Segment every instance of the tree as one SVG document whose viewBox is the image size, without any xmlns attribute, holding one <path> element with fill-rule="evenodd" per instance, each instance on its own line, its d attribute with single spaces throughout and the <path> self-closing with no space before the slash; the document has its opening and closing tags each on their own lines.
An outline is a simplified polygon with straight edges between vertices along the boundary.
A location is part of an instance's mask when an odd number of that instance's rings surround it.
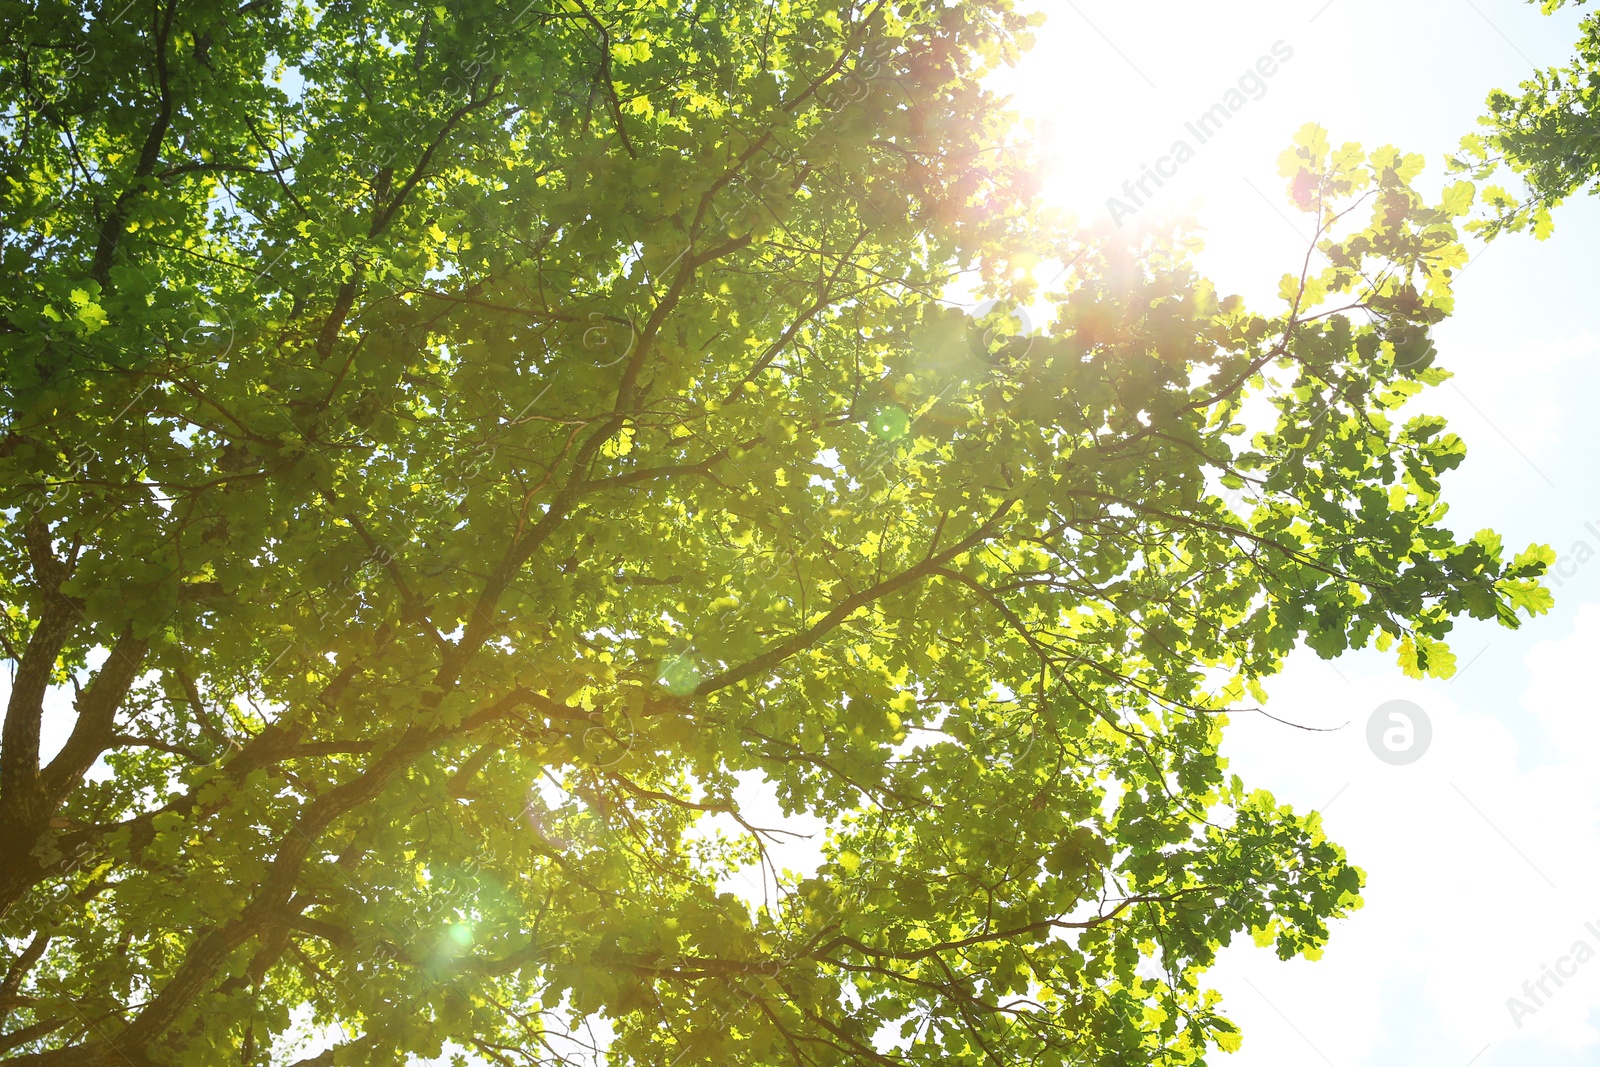
<svg viewBox="0 0 1600 1067">
<path fill-rule="evenodd" d="M 1505 559 L 1497 536 L 1446 530 L 1438 478 L 1465 454 L 1438 418 L 1397 418 L 1401 403 L 1443 378 L 1426 331 L 1449 311 L 1460 188 L 1432 207 L 1408 186 L 1421 160 L 1302 135 L 1283 167 L 1320 243 L 1284 280 L 1282 309 L 1254 314 L 1195 274 L 1182 241 L 1081 232 L 1034 209 L 1028 164 L 980 76 L 1025 45 L 1026 22 L 1003 0 L 864 5 L 462 0 L 449 6 L 136 0 L 123 11 L 47 0 L 7 9 L 4 54 L 4 639 L 14 670 L 4 728 L 0 898 L 11 959 L 0 989 L 8 1062 L 39 1064 L 389 1063 L 454 1049 L 489 1064 L 578 1061 L 602 1045 L 617 1063 L 1195 1063 L 1240 1041 L 1202 977 L 1219 946 L 1245 931 L 1283 956 L 1315 955 L 1362 881 L 1317 821 L 1228 776 L 1220 731 L 1299 642 L 1328 657 L 1377 642 L 1415 673 L 1449 674 L 1445 636 L 1459 613 L 1511 624 L 1548 606 L 1542 547 Z M 730 871 L 765 860 L 773 837 L 738 810 L 737 776 L 761 775 L 787 810 L 827 822 L 824 862 L 754 906 L 724 889 Z M 999 304 L 962 311 L 944 299 L 963 278 Z M 40 739 L 56 699 L 71 733 L 52 757 Z M 1027 330 L 1022 307 L 1043 296 L 1055 307 L 1048 330 Z"/>
<path fill-rule="evenodd" d="M 1554 231 L 1551 209 L 1587 186 L 1590 195 L 1600 192 L 1600 73 L 1600 14 L 1590 14 L 1582 20 L 1576 55 L 1569 66 L 1538 71 L 1520 86 L 1520 95 L 1496 89 L 1487 98 L 1488 112 L 1478 120 L 1490 132 L 1463 137 L 1461 153 L 1452 161 L 1456 168 L 1487 179 L 1504 165 L 1523 181 L 1525 195 L 1519 196 L 1498 185 L 1485 187 L 1483 201 L 1490 212 L 1471 226 L 1490 240 L 1502 233 L 1529 229 L 1542 241 Z M 1565 0 L 1543 0 L 1541 5 L 1546 15 L 1566 5 Z"/>
</svg>

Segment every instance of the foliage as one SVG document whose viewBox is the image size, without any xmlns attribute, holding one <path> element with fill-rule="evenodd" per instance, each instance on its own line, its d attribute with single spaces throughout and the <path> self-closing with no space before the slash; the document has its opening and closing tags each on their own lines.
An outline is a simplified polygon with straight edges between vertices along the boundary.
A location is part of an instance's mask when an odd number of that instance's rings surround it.
<svg viewBox="0 0 1600 1067">
<path fill-rule="evenodd" d="M 1440 420 L 1395 412 L 1442 378 L 1427 331 L 1447 313 L 1468 186 L 1432 207 L 1409 187 L 1420 159 L 1301 136 L 1283 171 L 1320 244 L 1283 282 L 1284 307 L 1254 313 L 1195 274 L 1180 243 L 1079 233 L 1031 208 L 1031 174 L 981 76 L 1027 43 L 1008 0 L 886 4 L 530 1 L 526 6 L 134 0 L 126 9 L 8 3 L 3 58 L 3 628 L 13 674 L 0 763 L 0 899 L 12 961 L 0 990 L 10 1062 L 41 1064 L 389 1063 L 454 1049 L 500 1065 L 606 1056 L 615 1063 L 1190 1064 L 1241 1039 L 1201 980 L 1219 947 L 1244 932 L 1286 957 L 1317 954 L 1332 920 L 1358 905 L 1361 876 L 1318 824 L 1229 775 L 1217 750 L 1225 721 L 1301 641 L 1325 656 L 1378 642 L 1415 673 L 1449 674 L 1452 617 L 1517 619 L 1545 609 L 1543 548 L 1507 560 L 1492 532 L 1459 539 L 1445 527 L 1439 480 L 1465 453 Z M 761 777 L 786 808 L 827 824 L 820 870 L 776 877 L 759 906 L 727 891 L 773 840 L 738 810 L 737 785 Z M 47 706 L 71 699 L 70 738 L 40 766 Z M 940 300 L 960 283 L 1007 302 L 961 311 Z M 1048 330 L 1028 331 L 1019 307 L 1041 296 L 1055 309 Z M 295 1051 L 307 1031 L 333 1047 Z"/>
<path fill-rule="evenodd" d="M 1490 133 L 1466 135 L 1453 165 L 1484 180 L 1504 165 L 1522 180 L 1525 195 L 1518 195 L 1497 184 L 1483 188 L 1483 203 L 1492 212 L 1469 226 L 1488 237 L 1528 229 L 1541 241 L 1553 232 L 1551 209 L 1585 187 L 1594 196 L 1600 189 L 1600 41 L 1600 12 L 1582 19 L 1576 54 L 1569 66 L 1537 71 L 1520 85 L 1519 95 L 1496 89 L 1487 98 L 1488 113 L 1478 120 Z M 1546 15 L 1565 5 L 1563 0 L 1545 0 L 1542 6 Z"/>
</svg>

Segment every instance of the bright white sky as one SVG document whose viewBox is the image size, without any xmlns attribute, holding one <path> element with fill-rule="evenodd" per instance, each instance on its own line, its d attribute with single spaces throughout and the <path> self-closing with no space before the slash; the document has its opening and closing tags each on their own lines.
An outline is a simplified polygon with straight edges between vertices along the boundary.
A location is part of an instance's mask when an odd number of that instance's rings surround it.
<svg viewBox="0 0 1600 1067">
<path fill-rule="evenodd" d="M 1325 811 L 1328 831 L 1368 873 L 1367 908 L 1339 926 L 1322 961 L 1283 963 L 1247 942 L 1229 949 L 1213 976 L 1246 1039 L 1229 1067 L 1573 1066 L 1600 1063 L 1600 955 L 1582 966 L 1518 1029 L 1505 1002 L 1583 941 L 1600 954 L 1600 896 L 1600 727 L 1592 667 L 1600 658 L 1600 559 L 1562 583 L 1554 613 L 1514 633 L 1466 622 L 1453 642 L 1463 669 L 1452 682 L 1412 682 L 1377 653 L 1328 663 L 1298 656 L 1271 688 L 1274 715 L 1343 731 L 1313 735 L 1258 719 L 1234 723 L 1225 748 L 1245 782 L 1274 790 L 1280 801 Z M 1294 55 L 1134 220 L 1193 211 L 1207 236 L 1203 264 L 1218 286 L 1266 307 L 1282 273 L 1297 264 L 1305 246 L 1292 228 L 1275 158 L 1303 122 L 1320 121 L 1335 142 L 1388 143 L 1427 155 L 1429 188 L 1442 182 L 1442 158 L 1472 126 L 1491 87 L 1514 88 L 1533 67 L 1565 62 L 1572 53 L 1579 11 L 1548 18 L 1518 0 L 1295 0 L 1289 3 L 1043 0 L 1050 17 L 1031 56 L 1003 81 L 1057 162 L 1047 194 L 1088 220 L 1106 217 L 1106 203 L 1279 40 Z M 1418 403 L 1448 416 L 1472 449 L 1464 468 L 1446 478 L 1458 533 L 1493 525 L 1516 547 L 1539 540 L 1574 558 L 1580 541 L 1600 557 L 1600 482 L 1592 468 L 1600 438 L 1592 410 L 1600 394 L 1594 266 L 1600 261 L 1600 206 L 1585 196 L 1559 212 L 1553 239 L 1502 238 L 1460 277 L 1457 315 L 1438 332 L 1442 363 L 1458 376 Z M 1380 702 L 1411 699 L 1430 715 L 1435 735 L 1428 754 L 1408 767 L 1386 766 L 1365 747 L 1365 722 Z"/>
</svg>

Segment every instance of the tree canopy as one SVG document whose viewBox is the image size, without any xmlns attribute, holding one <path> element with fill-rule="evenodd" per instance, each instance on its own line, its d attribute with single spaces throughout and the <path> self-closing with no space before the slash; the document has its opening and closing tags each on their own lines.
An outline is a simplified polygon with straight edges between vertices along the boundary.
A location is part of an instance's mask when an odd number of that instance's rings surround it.
<svg viewBox="0 0 1600 1067">
<path fill-rule="evenodd" d="M 1491 239 L 1503 233 L 1529 230 L 1541 241 L 1553 232 L 1551 209 L 1586 187 L 1591 195 L 1600 193 L 1600 12 L 1582 19 L 1576 53 L 1570 65 L 1537 71 L 1520 85 L 1517 95 L 1499 88 L 1488 95 L 1487 112 L 1479 121 L 1489 132 L 1466 135 L 1455 164 L 1458 169 L 1474 171 L 1477 178 L 1488 178 L 1503 166 L 1520 179 L 1524 188 L 1514 193 L 1499 185 L 1485 187 L 1483 199 L 1489 213 L 1471 226 Z M 1541 0 L 1546 15 L 1566 5 L 1566 0 Z"/>
<path fill-rule="evenodd" d="M 1409 672 L 1448 675 L 1453 617 L 1517 620 L 1550 604 L 1538 579 L 1552 554 L 1446 528 L 1439 480 L 1466 452 L 1440 419 L 1395 410 L 1444 378 L 1429 332 L 1449 312 L 1466 182 L 1433 205 L 1411 188 L 1419 157 L 1330 143 L 1309 127 L 1282 159 L 1289 196 L 1318 237 L 1284 275 L 1280 306 L 1253 311 L 1197 275 L 1184 239 L 1083 230 L 1037 207 L 1030 160 L 982 75 L 1026 47 L 1027 21 L 1005 0 L 951 2 L 456 0 L 452 4 L 8 1 L 0 64 L 3 634 L 12 674 L 0 762 L 3 1062 L 49 1065 L 379 1064 L 452 1053 L 476 1063 L 801 1064 L 1196 1064 L 1241 1040 L 1203 978 L 1219 947 L 1244 933 L 1286 958 L 1318 953 L 1332 920 L 1358 906 L 1363 877 L 1318 823 L 1228 774 L 1218 742 L 1292 649 L 1391 648 Z M 759 779 L 784 808 L 828 826 L 818 870 L 772 874 L 765 901 L 729 892 L 731 872 L 767 861 L 774 836 L 739 811 L 738 784 Z"/>
</svg>

